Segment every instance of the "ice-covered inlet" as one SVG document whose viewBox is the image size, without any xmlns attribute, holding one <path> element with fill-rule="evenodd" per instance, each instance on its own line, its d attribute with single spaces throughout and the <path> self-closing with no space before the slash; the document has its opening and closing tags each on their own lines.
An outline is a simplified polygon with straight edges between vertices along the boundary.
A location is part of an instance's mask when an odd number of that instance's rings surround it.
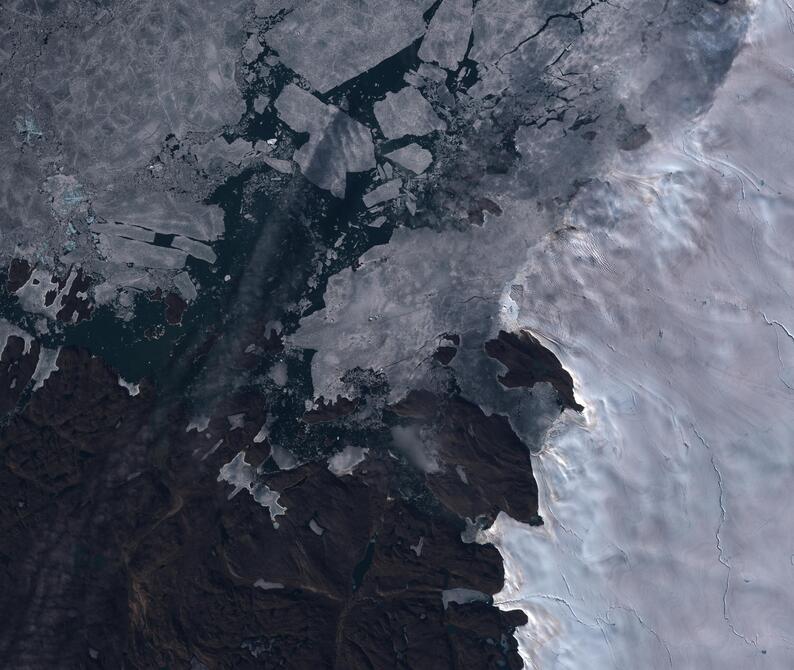
<svg viewBox="0 0 794 670">
<path fill-rule="evenodd" d="M 245 452 L 241 451 L 235 456 L 233 460 L 223 466 L 220 470 L 217 481 L 225 481 L 234 487 L 233 491 L 228 495 L 228 499 L 233 499 L 241 490 L 247 490 L 255 501 L 264 507 L 268 508 L 274 527 L 278 528 L 277 516 L 286 514 L 287 508 L 279 503 L 280 493 L 269 488 L 266 484 L 257 481 L 258 474 L 257 469 L 245 461 Z"/>
<path fill-rule="evenodd" d="M 588 406 L 583 417 L 565 415 L 533 462 L 541 493 L 542 528 L 523 526 L 502 515 L 486 536 L 496 542 L 505 558 L 506 585 L 495 600 L 505 608 L 523 607 L 531 621 L 518 632 L 526 667 L 550 669 L 653 668 L 741 669 L 794 667 L 794 521 L 791 511 L 794 476 L 794 264 L 794 131 L 788 111 L 794 107 L 794 14 L 784 1 L 761 4 L 745 44 L 709 111 L 693 123 L 619 164 L 571 210 L 573 230 L 534 248 L 513 283 L 526 288 L 509 325 L 527 327 L 547 341 L 576 379 L 576 395 Z"/>
</svg>

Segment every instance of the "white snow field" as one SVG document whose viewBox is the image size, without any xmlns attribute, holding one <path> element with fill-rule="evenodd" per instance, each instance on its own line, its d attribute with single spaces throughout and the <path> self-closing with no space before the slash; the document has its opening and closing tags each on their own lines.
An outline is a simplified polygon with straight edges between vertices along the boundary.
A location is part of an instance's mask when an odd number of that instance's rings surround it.
<svg viewBox="0 0 794 670">
<path fill-rule="evenodd" d="M 571 210 L 569 223 L 577 229 L 545 239 L 530 250 L 525 266 L 510 283 L 524 285 L 522 300 L 503 309 L 503 327 L 526 327 L 552 348 L 575 378 L 577 399 L 587 406 L 583 417 L 566 412 L 533 459 L 541 494 L 542 527 L 529 528 L 503 515 L 484 536 L 497 544 L 506 560 L 507 583 L 496 599 L 504 609 L 523 608 L 531 621 L 518 631 L 525 667 L 543 669 L 665 669 L 722 670 L 785 669 L 794 667 L 794 350 L 794 123 L 794 12 L 785 0 L 759 3 L 745 43 L 709 110 L 686 126 L 659 135 L 640 152 L 625 154 Z"/>
</svg>

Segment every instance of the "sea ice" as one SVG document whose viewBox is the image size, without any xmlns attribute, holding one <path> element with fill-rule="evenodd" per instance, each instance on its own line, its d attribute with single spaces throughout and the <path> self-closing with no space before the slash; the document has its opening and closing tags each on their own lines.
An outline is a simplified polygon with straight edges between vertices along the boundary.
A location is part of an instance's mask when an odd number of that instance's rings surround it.
<svg viewBox="0 0 794 670">
<path fill-rule="evenodd" d="M 445 122 L 437 116 L 430 104 L 417 89 L 407 86 L 396 93 L 388 92 L 384 100 L 374 103 L 374 112 L 379 125 L 386 139 L 398 139 L 407 135 L 422 136 L 437 130 L 446 130 L 447 126 Z"/>
</svg>

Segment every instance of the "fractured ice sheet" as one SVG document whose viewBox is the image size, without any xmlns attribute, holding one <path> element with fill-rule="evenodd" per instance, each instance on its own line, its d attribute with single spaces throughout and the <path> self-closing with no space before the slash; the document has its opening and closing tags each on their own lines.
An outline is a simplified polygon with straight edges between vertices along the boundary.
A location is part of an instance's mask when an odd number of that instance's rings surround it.
<svg viewBox="0 0 794 670">
<path fill-rule="evenodd" d="M 415 143 L 412 143 L 406 146 L 385 154 L 385 157 L 404 168 L 418 175 L 423 173 L 432 163 L 433 157 L 431 152 Z"/>
<path fill-rule="evenodd" d="M 218 133 L 233 126 L 247 110 L 235 78 L 235 67 L 247 38 L 242 26 L 251 0 L 209 1 L 198 6 L 179 0 L 168 3 L 144 2 L 108 10 L 81 4 L 47 8 L 36 19 L 46 41 L 20 40 L 14 54 L 16 66 L 5 72 L 0 91 L 0 103 L 6 111 L 0 125 L 0 207 L 5 215 L 0 243 L 0 263 L 13 257 L 24 258 L 36 266 L 54 270 L 58 259 L 62 266 L 77 265 L 96 280 L 97 303 L 107 303 L 137 290 L 174 290 L 169 278 L 183 262 L 183 253 L 155 250 L 143 244 L 119 242 L 118 237 L 152 243 L 154 233 L 176 234 L 202 241 L 216 240 L 223 232 L 222 213 L 219 207 L 202 205 L 207 186 L 198 179 L 168 191 L 170 175 L 154 158 L 165 146 L 179 146 L 182 157 L 195 151 L 201 160 L 218 163 L 226 170 L 251 158 L 251 144 L 239 138 L 229 145 Z M 102 219 L 92 230 L 99 238 L 83 235 L 90 205 Z M 154 193 L 144 173 L 158 178 Z M 136 273 L 126 273 L 128 262 L 135 262 Z M 4 16 L 14 22 L 21 19 L 11 11 Z M 212 253 L 204 249 L 200 257 L 209 262 Z M 200 169 L 191 162 L 185 173 Z M 255 36 L 247 45 L 256 51 Z M 73 26 L 83 31 L 76 40 Z"/>
<path fill-rule="evenodd" d="M 291 83 L 284 88 L 274 104 L 280 118 L 296 132 L 309 133 L 309 140 L 295 152 L 293 158 L 306 178 L 319 187 L 330 191 L 335 197 L 344 198 L 347 172 L 359 172 L 375 168 L 374 147 L 369 129 L 332 105 L 327 105 L 311 94 Z"/>
<path fill-rule="evenodd" d="M 105 223 L 93 222 L 90 226 L 90 231 L 97 234 L 105 234 L 118 236 L 150 243 L 155 241 L 155 232 L 151 230 L 137 226 L 120 223 Z"/>
<path fill-rule="evenodd" d="M 379 125 L 386 139 L 398 139 L 407 135 L 422 136 L 437 130 L 446 130 L 446 123 L 439 118 L 429 103 L 416 88 L 408 86 L 395 93 L 388 92 L 384 100 L 379 101 L 374 104 L 374 112 Z"/>
<path fill-rule="evenodd" d="M 146 160 L 169 132 L 182 139 L 189 130 L 206 132 L 236 121 L 245 112 L 245 106 L 234 79 L 234 63 L 245 40 L 245 34 L 228 32 L 227 24 L 238 20 L 248 3 L 243 0 L 210 0 L 200 5 L 185 2 L 137 3 L 128 7 L 114 8 L 114 20 L 85 32 L 84 39 L 77 40 L 69 29 L 51 33 L 38 59 L 31 85 L 34 97 L 52 100 L 57 106 L 58 127 L 63 141 L 68 164 L 95 181 L 104 181 L 114 172 Z"/>
<path fill-rule="evenodd" d="M 527 249 L 551 229 L 552 222 L 531 216 L 536 209 L 533 203 L 518 203 L 513 211 L 498 219 L 487 219 L 483 226 L 442 233 L 425 229 L 396 228 L 389 245 L 372 249 L 362 255 L 357 271 L 346 269 L 329 279 L 324 298 L 325 308 L 302 319 L 298 331 L 287 339 L 295 345 L 318 350 L 312 360 L 312 377 L 315 396 L 334 397 L 347 392 L 340 380 L 346 371 L 356 367 L 378 369 L 388 366 L 391 397 L 396 400 L 422 378 L 422 363 L 434 352 L 440 333 L 453 332 L 463 335 L 462 346 L 453 364 L 466 379 L 469 370 L 481 367 L 474 362 L 485 340 L 496 336 L 497 332 L 492 313 L 499 308 L 503 289 L 513 277 L 515 268 L 525 257 Z M 485 363 L 496 385 L 497 363 Z"/>
<path fill-rule="evenodd" d="M 179 269 L 183 267 L 188 255 L 182 251 L 113 235 L 107 235 L 101 234 L 99 238 L 99 251 L 107 259 L 116 263 L 130 263 L 137 267 L 162 269 Z"/>
<path fill-rule="evenodd" d="M 84 214 L 86 207 L 86 197 L 84 189 L 75 176 L 71 175 L 57 174 L 47 178 L 43 185 L 44 190 L 50 195 L 51 206 L 56 218 L 65 218 L 79 210 Z"/>
<path fill-rule="evenodd" d="M 419 56 L 423 61 L 436 63 L 442 67 L 452 70 L 456 69 L 465 56 L 468 47 L 472 26 L 472 0 L 444 0 L 433 16 L 419 50 Z"/>
<path fill-rule="evenodd" d="M 473 26 L 473 37 L 470 58 L 485 64 L 494 63 L 504 54 L 514 49 L 523 41 L 540 30 L 546 22 L 547 17 L 555 12 L 544 8 L 543 3 L 520 0 L 480 0 L 474 9 Z M 569 0 L 559 4 L 570 10 L 582 3 L 577 0 Z"/>
<path fill-rule="evenodd" d="M 278 52 L 280 59 L 289 67 L 306 78 L 315 90 L 324 93 L 364 72 L 410 45 L 424 33 L 425 25 L 422 15 L 432 4 L 432 0 L 404 0 L 400 3 L 389 0 L 338 0 L 329 3 L 323 0 L 304 1 L 264 35 L 266 43 Z"/>
<path fill-rule="evenodd" d="M 154 231 L 158 233 L 182 235 L 199 240 L 214 240 L 221 236 L 224 230 L 222 210 L 217 205 L 206 206 L 169 193 L 128 191 L 122 189 L 101 193 L 92 199 L 92 205 L 97 215 L 109 222 L 123 223 Z"/>
</svg>

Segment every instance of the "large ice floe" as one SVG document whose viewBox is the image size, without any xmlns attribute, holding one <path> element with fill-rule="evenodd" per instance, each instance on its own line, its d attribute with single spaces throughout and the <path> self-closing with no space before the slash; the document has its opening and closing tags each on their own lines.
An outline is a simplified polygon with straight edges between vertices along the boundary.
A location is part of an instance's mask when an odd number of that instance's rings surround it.
<svg viewBox="0 0 794 670">
<path fill-rule="evenodd" d="M 421 15 L 433 5 L 429 0 L 409 0 L 395 4 L 389 0 L 342 0 L 332 3 L 313 1 L 302 3 L 266 33 L 265 40 L 275 50 L 286 65 L 306 78 L 317 91 L 325 93 L 369 69 L 408 46 L 423 34 L 426 28 Z"/>
</svg>

